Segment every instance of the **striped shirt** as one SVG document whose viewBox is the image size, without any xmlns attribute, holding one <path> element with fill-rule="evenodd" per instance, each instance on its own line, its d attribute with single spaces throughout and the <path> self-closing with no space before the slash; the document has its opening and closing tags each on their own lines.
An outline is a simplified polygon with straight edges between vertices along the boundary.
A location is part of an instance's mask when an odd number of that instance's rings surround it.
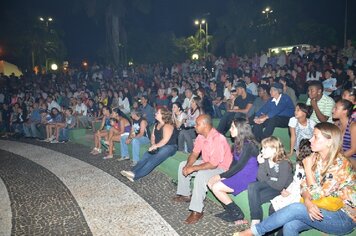
<svg viewBox="0 0 356 236">
<path fill-rule="evenodd" d="M 344 152 L 350 149 L 351 147 L 351 134 L 350 127 L 352 123 L 352 122 L 356 121 L 352 118 L 349 119 L 346 129 L 345 128 L 345 132 L 343 138 L 343 143 L 342 147 Z M 355 158 L 356 158 L 356 154 L 354 154 L 350 157 Z"/>
<path fill-rule="evenodd" d="M 330 97 L 326 95 L 323 94 L 320 100 L 318 102 L 317 100 L 317 105 L 320 111 L 323 115 L 328 117 L 327 123 L 328 122 L 332 123 L 332 110 L 335 104 L 334 100 Z M 315 111 L 314 110 L 310 118 L 310 119 L 316 122 L 316 123 L 320 123 L 321 122 L 318 118 Z M 306 104 L 307 105 L 311 105 L 311 101 L 310 98 L 308 98 Z"/>
</svg>

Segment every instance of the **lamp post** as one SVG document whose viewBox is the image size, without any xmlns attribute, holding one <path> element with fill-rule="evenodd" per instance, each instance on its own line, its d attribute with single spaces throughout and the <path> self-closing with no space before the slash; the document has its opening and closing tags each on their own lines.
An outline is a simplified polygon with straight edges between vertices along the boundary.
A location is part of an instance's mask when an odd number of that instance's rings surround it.
<svg viewBox="0 0 356 236">
<path fill-rule="evenodd" d="M 55 20 L 51 17 L 44 17 L 40 16 L 39 19 L 41 22 L 45 23 L 46 29 L 47 34 L 50 33 L 49 26 L 50 22 L 52 22 Z M 45 67 L 47 72 L 48 68 L 48 61 L 49 57 L 48 59 L 46 53 L 45 55 Z"/>
<path fill-rule="evenodd" d="M 53 22 L 53 18 L 51 17 L 44 17 L 46 18 L 42 17 L 39 17 L 39 19 L 40 21 L 45 23 L 48 30 L 49 24 L 51 22 Z"/>
<path fill-rule="evenodd" d="M 205 27 L 205 46 L 204 57 L 206 57 L 208 53 L 208 22 L 204 19 L 198 19 L 194 21 L 195 25 L 199 25 L 199 42 L 201 41 L 201 37 L 202 25 L 206 26 Z"/>
<path fill-rule="evenodd" d="M 273 11 L 270 7 L 266 7 L 263 11 L 262 9 L 262 14 L 265 14 L 267 19 L 269 18 L 269 14 L 273 13 Z"/>
</svg>

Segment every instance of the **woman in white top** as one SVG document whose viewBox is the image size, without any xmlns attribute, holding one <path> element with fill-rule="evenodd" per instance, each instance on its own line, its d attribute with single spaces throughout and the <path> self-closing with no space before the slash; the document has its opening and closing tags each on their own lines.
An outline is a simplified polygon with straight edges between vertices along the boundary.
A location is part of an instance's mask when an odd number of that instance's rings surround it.
<svg viewBox="0 0 356 236">
<path fill-rule="evenodd" d="M 186 119 L 187 119 L 187 115 L 183 110 L 182 106 L 180 102 L 173 102 L 172 105 L 172 119 L 174 124 L 176 128 L 176 129 L 181 130 L 181 127 Z"/>
<path fill-rule="evenodd" d="M 291 135 L 290 142 L 290 153 L 287 155 L 292 156 L 294 152 L 294 150 L 299 150 L 299 145 L 301 140 L 304 139 L 309 139 L 312 137 L 315 124 L 316 124 L 313 120 L 309 119 L 313 111 L 312 107 L 307 105 L 303 103 L 299 103 L 296 105 L 295 112 L 295 116 L 290 118 L 288 126 L 289 126 L 290 134 Z"/>
<path fill-rule="evenodd" d="M 123 92 L 121 91 L 119 91 L 119 108 L 122 112 L 126 114 L 130 113 L 130 105 L 129 100 L 127 96 L 124 97 Z"/>
<path fill-rule="evenodd" d="M 320 80 L 321 76 L 322 78 L 322 73 L 318 71 L 317 70 L 315 66 L 313 64 L 310 68 L 309 73 L 308 71 L 307 76 L 306 80 L 307 82 L 309 81 L 316 80 Z"/>
<path fill-rule="evenodd" d="M 186 150 L 189 154 L 193 149 L 193 141 L 196 137 L 196 133 L 194 128 L 196 119 L 201 113 L 202 115 L 201 106 L 201 101 L 200 97 L 194 97 L 191 103 L 191 107 L 188 111 L 187 113 L 187 117 L 184 122 L 182 126 L 181 125 L 182 129 L 179 133 L 178 140 L 178 151 L 186 152 L 185 151 L 185 143 L 187 146 L 187 150 Z"/>
</svg>

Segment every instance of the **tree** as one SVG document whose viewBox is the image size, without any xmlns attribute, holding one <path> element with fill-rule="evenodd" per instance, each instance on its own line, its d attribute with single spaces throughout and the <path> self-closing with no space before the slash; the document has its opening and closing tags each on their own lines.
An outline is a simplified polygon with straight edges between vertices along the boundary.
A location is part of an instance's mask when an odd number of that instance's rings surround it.
<svg viewBox="0 0 356 236">
<path fill-rule="evenodd" d="M 136 10 L 142 13 L 146 13 L 150 12 L 150 7 L 151 5 L 149 0 L 83 0 L 81 3 L 84 7 L 89 17 L 94 18 L 98 22 L 104 22 L 106 31 L 106 53 L 109 57 L 109 60 L 115 64 L 115 65 L 126 64 L 127 60 L 127 53 L 128 39 L 127 26 L 126 22 L 128 13 L 132 11 Z"/>
</svg>

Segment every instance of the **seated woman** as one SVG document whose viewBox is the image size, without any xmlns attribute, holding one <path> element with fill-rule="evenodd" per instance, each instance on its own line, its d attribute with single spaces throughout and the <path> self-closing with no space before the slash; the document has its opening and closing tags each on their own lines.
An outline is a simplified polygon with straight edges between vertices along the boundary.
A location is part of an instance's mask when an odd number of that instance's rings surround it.
<svg viewBox="0 0 356 236">
<path fill-rule="evenodd" d="M 131 113 L 132 122 L 132 126 L 130 134 L 122 134 L 121 137 L 121 143 L 120 141 L 121 149 L 121 158 L 118 160 L 125 160 L 129 159 L 129 157 L 128 144 L 132 143 L 132 153 L 133 165 L 136 165 L 140 158 L 139 159 L 140 149 L 141 145 L 148 144 L 150 141 L 150 131 L 147 120 L 143 117 L 142 112 L 141 112 L 137 110 L 132 110 Z"/>
<path fill-rule="evenodd" d="M 102 152 L 101 145 L 101 140 L 103 137 L 107 137 L 108 133 L 111 128 L 110 121 L 111 112 L 111 108 L 106 106 L 105 105 L 102 109 L 102 115 L 103 113 L 101 125 L 98 131 L 95 132 L 94 137 L 94 142 L 95 146 L 91 152 L 91 154 L 96 155 L 101 153 Z"/>
<path fill-rule="evenodd" d="M 107 156 L 103 157 L 103 159 L 109 159 L 113 158 L 114 142 L 113 144 L 114 141 L 119 142 L 120 142 L 122 133 L 123 134 L 130 134 L 131 128 L 131 122 L 129 118 L 118 108 L 117 108 L 112 111 L 112 118 L 116 120 L 116 124 L 110 128 L 107 140 L 107 141 L 104 143 L 108 145 L 108 152 L 109 152 Z"/>
<path fill-rule="evenodd" d="M 185 142 L 187 146 L 187 151 L 188 153 L 192 152 L 193 148 L 193 141 L 196 137 L 196 133 L 194 128 L 196 119 L 202 113 L 200 105 L 201 99 L 198 97 L 193 97 L 192 101 L 191 102 L 191 107 L 188 111 L 187 116 L 187 118 L 182 127 L 182 129 L 179 133 L 178 140 L 178 150 L 184 152 L 185 152 Z"/>
<path fill-rule="evenodd" d="M 332 116 L 336 120 L 335 124 L 339 127 L 343 135 L 343 140 L 342 147 L 345 157 L 349 159 L 353 167 L 356 171 L 356 120 L 352 117 L 353 105 L 349 100 L 340 99 L 335 105 Z"/>
<path fill-rule="evenodd" d="M 127 94 L 122 92 L 124 91 L 119 91 L 119 97 L 118 104 L 121 111 L 125 114 L 129 114 L 130 112 L 130 103 L 129 98 L 125 95 Z"/>
<path fill-rule="evenodd" d="M 211 100 L 210 99 L 208 95 L 207 97 L 206 90 L 204 88 L 200 87 L 197 91 L 197 95 L 201 98 L 202 109 L 204 113 L 205 114 L 209 114 L 212 118 L 214 114 L 214 112 L 213 105 Z"/>
<path fill-rule="evenodd" d="M 295 108 L 294 117 L 290 118 L 288 126 L 289 126 L 290 136 L 290 151 L 288 155 L 288 156 L 292 156 L 294 152 L 294 150 L 299 150 L 299 145 L 301 140 L 304 139 L 310 139 L 312 136 L 315 124 L 314 120 L 309 119 L 313 111 L 312 107 L 307 105 L 303 103 L 298 103 Z"/>
<path fill-rule="evenodd" d="M 173 123 L 178 131 L 182 129 L 182 126 L 187 117 L 187 115 L 183 110 L 182 106 L 180 102 L 176 102 L 172 103 L 172 117 Z"/>
<path fill-rule="evenodd" d="M 305 203 L 294 203 L 279 210 L 260 223 L 253 226 L 248 230 L 241 232 L 235 235 L 263 235 L 275 229 L 283 226 L 283 235 L 299 235 L 300 232 L 312 229 L 316 229 L 328 234 L 342 235 L 351 233 L 356 226 L 355 201 L 355 187 L 356 173 L 352 169 L 350 162 L 344 156 L 341 151 L 342 143 L 342 134 L 340 130 L 336 125 L 326 122 L 322 122 L 315 126 L 313 137 L 310 141 L 313 154 L 303 160 L 303 164 L 306 176 L 306 180 L 302 181 L 301 188 L 301 193 Z M 317 206 L 315 200 L 327 197 L 332 196 L 338 198 L 343 202 L 343 206 L 338 210 L 323 209 Z"/>
<path fill-rule="evenodd" d="M 252 133 L 250 126 L 244 118 L 238 118 L 233 121 L 231 125 L 230 132 L 235 141 L 233 153 L 234 159 L 230 166 L 229 170 L 219 175 L 213 176 L 208 183 L 208 187 L 212 190 L 214 194 L 225 206 L 225 211 L 216 215 L 217 217 L 230 222 L 243 219 L 244 217 L 243 213 L 240 208 L 236 205 L 228 195 L 230 193 L 236 195 L 247 189 L 249 183 L 254 182 L 257 176 L 258 164 L 256 158 L 259 152 L 258 145 Z"/>
<path fill-rule="evenodd" d="M 102 121 L 103 115 L 103 107 L 104 107 L 103 103 L 99 102 L 97 107 L 98 111 L 96 113 L 95 111 L 95 116 L 94 116 L 92 121 L 91 122 L 91 126 L 94 133 L 95 133 L 96 129 L 95 131 L 95 123 L 100 122 Z M 96 106 L 95 104 L 94 106 Z M 90 111 L 90 108 L 89 109 Z"/>
<path fill-rule="evenodd" d="M 353 88 L 345 90 L 344 90 L 342 94 L 342 99 L 344 99 L 350 101 L 353 105 L 353 109 L 351 117 L 355 119 L 356 119 L 356 89 L 351 89 Z"/>
<path fill-rule="evenodd" d="M 251 219 L 251 225 L 259 223 L 263 217 L 262 205 L 280 194 L 281 191 L 289 186 L 293 179 L 292 168 L 291 163 L 284 150 L 283 144 L 280 139 L 272 136 L 262 140 L 261 144 L 262 148 L 260 153 L 257 158 L 259 164 L 257 176 L 257 181 L 249 184 L 248 187 L 248 197 Z M 240 220 L 235 223 L 240 225 L 249 223 L 245 220 Z"/>
<path fill-rule="evenodd" d="M 139 179 L 147 175 L 156 167 L 171 156 L 175 154 L 177 150 L 177 131 L 174 126 L 172 120 L 172 115 L 167 108 L 160 108 L 156 113 L 155 117 L 157 121 L 158 121 L 154 127 L 151 137 L 151 145 L 147 152 L 144 154 L 142 159 L 133 167 L 131 171 L 121 171 L 120 173 L 131 181 Z"/>
<path fill-rule="evenodd" d="M 49 119 L 46 125 L 46 131 L 47 139 L 44 141 L 49 142 L 55 140 L 55 132 L 57 124 L 62 123 L 64 122 L 63 116 L 59 111 L 58 109 L 54 107 L 51 110 Z"/>
</svg>

